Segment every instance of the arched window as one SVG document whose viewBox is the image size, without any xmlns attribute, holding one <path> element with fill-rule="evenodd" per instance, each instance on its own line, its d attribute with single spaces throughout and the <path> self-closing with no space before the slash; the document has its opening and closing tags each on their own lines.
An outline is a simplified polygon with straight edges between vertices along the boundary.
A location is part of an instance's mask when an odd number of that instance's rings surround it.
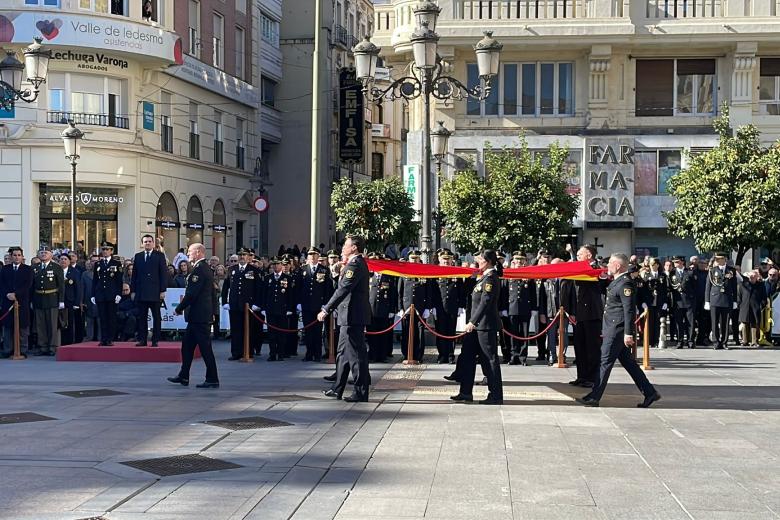
<svg viewBox="0 0 780 520">
<path fill-rule="evenodd" d="M 188 202 L 187 213 L 187 222 L 186 226 L 187 236 L 187 247 L 195 243 L 203 243 L 203 231 L 204 227 L 203 218 L 203 212 L 201 203 L 197 196 L 192 196 Z"/>
<path fill-rule="evenodd" d="M 225 208 L 221 199 L 217 199 L 214 204 L 212 220 L 212 254 L 219 257 L 221 263 L 225 264 L 227 260 L 226 255 L 226 232 L 227 230 Z"/>
<path fill-rule="evenodd" d="M 180 246 L 180 238 L 179 231 L 180 225 L 178 208 L 174 196 L 169 192 L 164 192 L 159 199 L 156 210 L 156 236 L 160 249 L 166 256 L 169 262 L 173 260 Z"/>
</svg>

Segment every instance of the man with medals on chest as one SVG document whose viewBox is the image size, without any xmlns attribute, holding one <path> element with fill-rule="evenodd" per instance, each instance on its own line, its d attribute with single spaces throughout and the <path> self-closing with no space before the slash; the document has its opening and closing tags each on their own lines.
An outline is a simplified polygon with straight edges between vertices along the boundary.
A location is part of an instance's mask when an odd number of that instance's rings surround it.
<svg viewBox="0 0 780 520">
<path fill-rule="evenodd" d="M 292 315 L 293 302 L 290 291 L 292 284 L 289 275 L 283 272 L 282 260 L 274 257 L 271 262 L 272 272 L 266 280 L 263 301 L 263 308 L 268 326 L 268 340 L 270 353 L 267 361 L 281 361 L 284 357 L 287 333 L 276 330 L 272 327 L 284 329 L 288 327 L 288 317 Z"/>
<path fill-rule="evenodd" d="M 323 329 L 323 323 L 317 320 L 317 315 L 333 293 L 332 279 L 328 269 L 319 263 L 320 250 L 312 246 L 307 252 L 307 264 L 300 269 L 300 289 L 298 293 L 298 307 L 301 313 L 304 326 L 314 323 L 304 331 L 304 340 L 306 347 L 306 353 L 302 361 L 321 361 L 323 349 L 322 333 Z"/>
<path fill-rule="evenodd" d="M 102 256 L 94 268 L 94 273 L 92 297 L 92 302 L 97 306 L 100 335 L 100 341 L 99 346 L 112 346 L 116 331 L 117 305 L 121 299 L 122 289 L 122 267 L 119 261 L 113 259 L 113 245 L 105 241 L 101 247 Z"/>
<path fill-rule="evenodd" d="M 40 265 L 34 268 L 33 291 L 32 301 L 34 313 L 38 350 L 34 355 L 46 355 L 51 356 L 55 354 L 56 348 L 60 346 L 59 317 L 59 311 L 65 308 L 64 300 L 65 284 L 61 266 L 52 260 L 52 252 L 47 246 L 42 246 L 39 253 Z"/>
<path fill-rule="evenodd" d="M 373 332 L 385 330 L 392 324 L 398 304 L 398 294 L 395 277 L 380 273 L 373 273 L 370 278 L 369 287 L 369 301 L 372 313 L 371 325 L 366 329 Z M 383 334 L 377 335 L 368 335 L 367 340 L 369 347 L 369 361 L 384 363 L 386 359 L 392 357 L 393 343 L 393 330 Z M 369 259 L 384 259 L 383 253 L 376 252 L 369 255 Z"/>
<path fill-rule="evenodd" d="M 400 310 L 406 312 L 402 321 L 401 351 L 404 360 L 407 360 L 409 334 L 412 334 L 414 360 L 422 362 L 424 351 L 424 339 L 423 326 L 420 320 L 427 320 L 430 315 L 431 299 L 431 293 L 429 280 L 424 278 L 399 278 L 398 289 Z M 410 321 L 411 317 L 408 311 L 413 303 L 419 316 L 415 316 L 415 323 L 414 330 L 410 330 Z M 409 263 L 420 263 L 421 253 L 417 251 L 411 251 L 408 256 Z"/>
<path fill-rule="evenodd" d="M 287 254 L 282 257 L 281 264 L 284 272 L 288 275 L 290 282 L 288 289 L 290 300 L 290 308 L 286 316 L 287 323 L 285 328 L 296 331 L 285 333 L 285 342 L 282 355 L 286 358 L 297 356 L 298 342 L 299 339 L 297 330 L 298 326 L 299 311 L 297 302 L 300 300 L 301 274 L 295 255 Z"/>
<path fill-rule="evenodd" d="M 705 310 L 710 311 L 712 328 L 715 342 L 714 349 L 725 349 L 727 344 L 729 318 L 731 311 L 737 308 L 737 284 L 736 271 L 731 267 L 726 265 L 726 252 L 719 252 L 714 255 L 715 263 L 708 271 L 705 292 Z"/>
<path fill-rule="evenodd" d="M 533 310 L 538 309 L 536 283 L 532 280 L 512 279 L 503 281 L 502 298 L 506 298 L 509 323 L 509 331 L 516 336 L 529 337 L 529 327 Z M 510 365 L 527 365 L 528 341 L 511 338 L 511 354 Z M 514 251 L 510 267 L 515 268 L 525 267 L 527 263 L 527 257 L 520 251 Z"/>
<path fill-rule="evenodd" d="M 695 348 L 695 317 L 697 306 L 697 271 L 685 268 L 685 257 L 677 256 L 674 260 L 674 267 L 670 274 L 669 282 L 672 296 L 673 311 L 675 316 L 675 322 L 677 327 L 678 349 L 683 349 L 686 345 L 690 348 Z"/>
<path fill-rule="evenodd" d="M 76 311 L 80 309 L 80 305 L 83 297 L 82 293 L 81 274 L 76 268 L 71 265 L 71 260 L 68 254 L 64 253 L 60 255 L 60 265 L 63 270 L 63 279 L 65 284 L 64 301 L 64 308 L 61 312 L 63 319 L 63 326 L 61 332 L 61 345 L 69 345 L 75 343 L 76 331 L 77 330 Z"/>
<path fill-rule="evenodd" d="M 244 349 L 245 311 L 245 305 L 249 305 L 252 311 L 257 312 L 261 310 L 263 291 L 263 280 L 262 273 L 256 268 L 248 263 L 250 256 L 250 250 L 243 246 L 238 252 L 238 263 L 231 267 L 223 284 L 221 295 L 223 306 L 229 313 L 231 336 L 231 355 L 227 360 L 234 361 L 242 358 Z M 250 327 L 250 341 L 249 356 L 253 358 L 254 343 L 260 339 L 252 335 Z M 249 315 L 250 323 L 257 320 Z"/>
<path fill-rule="evenodd" d="M 445 278 L 437 278 L 432 287 L 433 306 L 437 333 L 448 336 L 454 336 L 459 312 L 464 307 L 463 280 L 459 278 Z M 454 340 L 436 337 L 438 354 L 437 363 L 441 364 L 448 363 L 455 363 L 454 346 Z M 439 266 L 453 266 L 453 255 L 451 251 L 444 249 L 438 253 Z"/>
<path fill-rule="evenodd" d="M 641 307 L 649 313 L 649 318 L 650 330 L 649 339 L 651 347 L 657 347 L 659 342 L 660 322 L 665 316 L 666 311 L 668 310 L 667 295 L 668 281 L 665 274 L 659 270 L 660 264 L 657 258 L 652 258 L 648 261 L 650 269 L 644 273 L 643 277 L 644 285 L 643 289 L 639 292 L 639 300 L 642 302 Z"/>
</svg>

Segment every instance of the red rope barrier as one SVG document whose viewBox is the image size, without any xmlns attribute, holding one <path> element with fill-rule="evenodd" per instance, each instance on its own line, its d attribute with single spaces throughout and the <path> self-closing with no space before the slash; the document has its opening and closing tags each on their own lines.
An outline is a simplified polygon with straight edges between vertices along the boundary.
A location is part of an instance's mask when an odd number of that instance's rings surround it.
<svg viewBox="0 0 780 520">
<path fill-rule="evenodd" d="M 5 318 L 10 314 L 13 309 L 13 306 L 12 306 L 1 316 L 0 317 L 0 322 L 4 321 Z"/>
<path fill-rule="evenodd" d="M 529 337 L 523 337 L 517 336 L 509 332 L 504 328 L 502 328 L 502 332 L 508 336 L 517 340 L 522 341 L 528 341 L 536 339 L 542 336 L 548 332 L 555 324 L 556 320 L 560 314 L 556 312 L 556 315 L 549 319 L 548 324 L 544 330 L 533 336 Z"/>
<path fill-rule="evenodd" d="M 394 329 L 396 325 L 398 325 L 406 314 L 406 310 L 399 318 L 399 319 L 390 326 L 387 328 L 381 331 L 366 331 L 365 334 L 368 335 L 380 335 L 389 332 Z"/>
<path fill-rule="evenodd" d="M 251 315 L 261 323 L 266 325 L 270 329 L 280 332 L 287 333 L 295 333 L 306 330 L 316 324 L 319 321 L 316 319 L 311 322 L 307 324 L 302 328 L 290 329 L 278 327 L 270 324 L 266 321 L 257 315 L 254 311 L 250 309 L 249 311 Z"/>
<path fill-rule="evenodd" d="M 418 318 L 429 332 L 435 336 L 441 339 L 451 340 L 455 340 L 463 337 L 469 333 L 466 332 L 453 336 L 444 335 L 437 332 L 427 324 L 426 320 L 422 318 L 419 313 L 415 308 L 415 312 L 418 316 Z"/>
</svg>

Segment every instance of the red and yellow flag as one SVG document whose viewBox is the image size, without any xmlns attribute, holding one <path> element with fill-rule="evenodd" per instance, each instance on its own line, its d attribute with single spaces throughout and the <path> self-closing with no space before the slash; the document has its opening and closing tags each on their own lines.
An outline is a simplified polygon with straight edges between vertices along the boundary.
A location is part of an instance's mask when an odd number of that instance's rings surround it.
<svg viewBox="0 0 780 520">
<path fill-rule="evenodd" d="M 517 268 L 510 268 L 504 269 L 503 278 L 512 279 L 544 279 L 557 278 L 586 281 L 595 281 L 607 270 L 601 269 L 593 269 L 587 261 L 578 261 L 576 262 L 563 262 L 555 264 L 530 266 Z"/>
<path fill-rule="evenodd" d="M 385 260 L 367 259 L 369 271 L 395 276 L 409 278 L 468 278 L 474 274 L 478 273 L 478 269 L 467 268 L 452 266 L 443 266 L 428 264 L 404 262 L 392 260 Z"/>
<path fill-rule="evenodd" d="M 450 266 L 444 266 L 416 263 L 402 262 L 391 260 L 382 260 L 368 259 L 368 266 L 370 271 L 395 276 L 409 278 L 466 278 L 478 273 L 478 269 Z M 502 278 L 513 279 L 543 279 L 558 278 L 587 281 L 596 281 L 601 274 L 606 272 L 602 269 L 593 269 L 587 261 L 569 262 L 555 264 L 504 269 Z"/>
</svg>

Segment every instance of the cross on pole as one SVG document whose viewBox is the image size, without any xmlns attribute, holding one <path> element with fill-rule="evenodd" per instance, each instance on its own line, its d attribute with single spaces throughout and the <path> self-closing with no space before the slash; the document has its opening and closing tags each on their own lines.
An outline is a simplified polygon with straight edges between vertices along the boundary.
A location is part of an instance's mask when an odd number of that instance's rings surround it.
<svg viewBox="0 0 780 520">
<path fill-rule="evenodd" d="M 598 237 L 594 237 L 595 240 L 594 241 L 593 245 L 597 250 L 598 252 L 598 249 L 604 247 L 604 244 L 599 244 L 599 240 Z"/>
</svg>

